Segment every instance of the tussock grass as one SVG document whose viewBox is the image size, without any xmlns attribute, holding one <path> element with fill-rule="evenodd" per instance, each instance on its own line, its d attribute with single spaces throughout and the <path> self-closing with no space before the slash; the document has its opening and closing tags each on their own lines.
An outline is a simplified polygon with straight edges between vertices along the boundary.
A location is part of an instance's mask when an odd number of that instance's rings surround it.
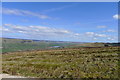
<svg viewBox="0 0 120 80">
<path fill-rule="evenodd" d="M 118 62 L 119 61 L 118 54 L 118 47 L 103 47 L 99 48 L 81 48 L 67 49 L 55 50 L 37 51 L 32 51 L 26 52 L 28 51 L 22 52 L 15 52 L 1 55 L 3 56 L 3 73 L 5 73 L 13 75 L 18 75 L 27 77 L 31 77 L 48 78 L 102 78 L 118 78 L 118 67 L 119 69 Z"/>
</svg>

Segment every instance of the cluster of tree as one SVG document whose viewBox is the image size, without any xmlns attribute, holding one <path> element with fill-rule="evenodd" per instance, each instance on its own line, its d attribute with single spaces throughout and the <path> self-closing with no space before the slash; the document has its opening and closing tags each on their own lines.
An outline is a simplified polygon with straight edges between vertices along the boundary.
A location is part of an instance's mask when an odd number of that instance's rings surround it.
<svg viewBox="0 0 120 80">
<path fill-rule="evenodd" d="M 27 40 L 24 40 L 20 42 L 23 43 L 31 43 L 32 41 L 31 40 L 25 41 Z"/>
</svg>

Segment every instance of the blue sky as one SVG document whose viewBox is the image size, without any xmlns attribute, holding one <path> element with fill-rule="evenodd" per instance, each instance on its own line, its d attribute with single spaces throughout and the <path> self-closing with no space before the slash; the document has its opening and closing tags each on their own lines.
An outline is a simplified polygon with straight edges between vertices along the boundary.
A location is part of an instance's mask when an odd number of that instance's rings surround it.
<svg viewBox="0 0 120 80">
<path fill-rule="evenodd" d="M 117 40 L 118 34 L 118 21 L 119 17 L 117 13 L 118 13 L 118 3 L 116 2 L 70 2 L 10 2 L 3 2 L 2 5 L 2 12 L 3 18 L 2 23 L 3 37 L 16 38 L 30 39 L 47 40 L 51 40 L 68 41 L 87 42 L 115 42 L 119 40 Z"/>
</svg>

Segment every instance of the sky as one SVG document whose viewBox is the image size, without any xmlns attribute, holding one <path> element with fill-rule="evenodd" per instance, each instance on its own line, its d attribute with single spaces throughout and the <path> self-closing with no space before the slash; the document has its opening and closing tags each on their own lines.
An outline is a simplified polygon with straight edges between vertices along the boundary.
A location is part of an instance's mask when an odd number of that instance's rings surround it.
<svg viewBox="0 0 120 80">
<path fill-rule="evenodd" d="M 64 41 L 83 42 L 117 42 L 118 40 L 118 19 L 120 19 L 120 18 L 118 15 L 118 3 L 116 2 L 3 2 L 2 5 L 2 26 L 0 29 L 3 32 L 2 37 L 13 38 L 28 39 L 45 40 Z"/>
</svg>

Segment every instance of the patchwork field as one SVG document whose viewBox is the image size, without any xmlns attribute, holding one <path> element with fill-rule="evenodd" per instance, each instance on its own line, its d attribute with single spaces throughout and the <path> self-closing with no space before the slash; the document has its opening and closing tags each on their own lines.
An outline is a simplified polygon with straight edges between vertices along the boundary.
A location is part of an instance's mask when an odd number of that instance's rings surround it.
<svg viewBox="0 0 120 80">
<path fill-rule="evenodd" d="M 60 49 L 54 50 L 56 49 L 50 50 L 46 50 L 40 51 L 36 50 L 32 51 L 16 52 L 9 52 L 8 54 L 4 54 L 2 55 L 3 59 L 2 70 L 3 68 L 3 73 L 8 74 L 22 76 L 27 77 L 46 78 L 118 78 L 118 72 L 120 67 L 118 65 L 119 58 L 118 57 L 118 47 L 103 47 L 99 48 L 95 47 L 97 48 L 72 48 Z"/>
</svg>

